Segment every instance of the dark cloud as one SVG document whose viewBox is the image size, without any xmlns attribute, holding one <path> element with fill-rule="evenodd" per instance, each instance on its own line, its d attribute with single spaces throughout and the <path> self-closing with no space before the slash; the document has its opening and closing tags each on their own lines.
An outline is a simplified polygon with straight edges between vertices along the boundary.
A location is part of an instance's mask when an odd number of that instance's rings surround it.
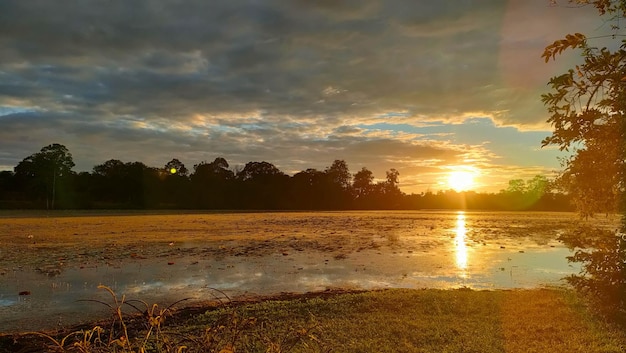
<svg viewBox="0 0 626 353">
<path fill-rule="evenodd" d="M 201 1 L 139 1 L 131 3 L 115 3 L 95 1 L 78 1 L 58 3 L 43 1 L 32 3 L 9 1 L 2 10 L 6 14 L 0 26 L 0 40 L 7 55 L 16 64 L 27 62 L 33 65 L 21 70 L 20 79 L 68 95 L 78 90 L 93 93 L 84 99 L 90 104 L 112 100 L 123 110 L 132 105 L 145 114 L 186 114 L 176 109 L 182 104 L 197 112 L 223 113 L 263 109 L 275 114 L 298 115 L 304 110 L 313 115 L 372 114 L 372 105 L 377 111 L 410 109 L 415 111 L 452 113 L 449 102 L 430 107 L 431 98 L 458 92 L 454 107 L 466 105 L 473 99 L 463 99 L 461 93 L 492 82 L 494 74 L 486 74 L 480 67 L 493 67 L 493 63 L 473 56 L 475 47 L 486 52 L 495 48 L 497 28 L 480 6 L 467 7 L 461 4 L 417 5 L 410 2 L 371 2 L 356 7 L 348 2 L 319 3 L 278 1 L 253 4 L 242 1 L 205 2 Z M 455 18 L 473 10 L 479 34 L 490 34 L 478 40 L 466 33 L 445 41 L 415 39 L 392 26 L 395 21 L 408 28 L 418 23 L 423 34 L 443 25 L 455 32 Z M 343 93 L 328 97 L 321 94 L 328 86 L 339 87 Z M 155 109 L 164 98 L 172 101 L 170 112 Z M 463 71 L 476 70 L 476 65 L 483 75 L 469 80 Z M 109 96 L 99 91 L 115 92 Z M 307 11 L 313 5 L 318 11 Z"/>
</svg>

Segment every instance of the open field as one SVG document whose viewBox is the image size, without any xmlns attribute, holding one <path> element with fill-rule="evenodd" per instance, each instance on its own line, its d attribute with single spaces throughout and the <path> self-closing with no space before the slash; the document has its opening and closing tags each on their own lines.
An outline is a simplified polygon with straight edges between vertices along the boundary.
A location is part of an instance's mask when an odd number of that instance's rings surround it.
<svg viewBox="0 0 626 353">
<path fill-rule="evenodd" d="M 146 340 L 147 329 L 131 322 L 146 320 L 139 318 L 126 318 L 130 340 L 124 351 L 117 342 L 109 343 L 121 335 L 121 329 L 114 330 L 114 337 L 108 338 L 110 324 L 100 323 L 107 331 L 102 333 L 103 343 L 92 341 L 89 346 L 83 342 L 84 332 L 70 338 L 63 344 L 68 351 L 81 347 L 90 352 L 128 351 L 142 348 L 174 352 L 178 347 L 187 346 L 186 352 L 219 351 L 230 346 L 236 352 L 516 352 L 623 352 L 626 348 L 626 335 L 624 331 L 593 316 L 577 297 L 570 291 L 544 289 L 501 291 L 443 290 L 398 290 L 393 290 L 340 294 L 321 294 L 270 300 L 250 304 L 240 303 L 206 311 L 196 309 L 192 312 L 183 310 L 166 319 Z M 0 335 L 0 351 L 41 351 L 54 348 L 51 340 L 31 335 Z"/>
<path fill-rule="evenodd" d="M 233 297 L 267 296 L 282 292 L 302 292 L 339 288 L 362 289 L 395 288 L 453 288 L 461 286 L 476 288 L 531 288 L 543 285 L 555 285 L 565 274 L 577 272 L 564 261 L 569 250 L 555 240 L 558 235 L 577 221 L 576 215 L 567 213 L 456 212 L 299 212 L 253 213 L 81 212 L 10 212 L 0 212 L 0 314 L 6 318 L 0 323 L 0 332 L 68 326 L 94 317 L 93 308 L 76 304 L 75 300 L 100 298 L 96 287 L 100 284 L 111 286 L 120 293 L 137 296 L 149 301 L 170 302 L 187 297 L 200 301 L 212 296 L 209 288 L 218 288 Z M 611 227 L 618 218 L 593 220 L 600 226 Z M 38 322 L 31 317 L 35 313 L 43 313 L 47 321 Z M 17 294 L 27 290 L 31 295 L 22 297 Z"/>
<path fill-rule="evenodd" d="M 118 294 L 151 302 L 170 303 L 183 298 L 192 298 L 184 304 L 200 305 L 213 297 L 215 287 L 235 299 L 267 297 L 284 292 L 301 293 L 340 289 L 361 290 L 388 288 L 531 288 L 559 284 L 560 277 L 578 271 L 564 260 L 569 250 L 554 239 L 578 221 L 576 215 L 566 213 L 461 212 L 302 212 L 246 213 L 84 212 L 0 212 L 0 318 L 0 333 L 72 327 L 77 324 L 88 323 L 108 315 L 105 307 L 75 300 L 107 300 L 96 288 L 99 284 L 111 286 Z M 593 219 L 595 226 L 614 228 L 618 217 Z M 18 296 L 21 291 L 27 291 L 30 295 Z"/>
</svg>

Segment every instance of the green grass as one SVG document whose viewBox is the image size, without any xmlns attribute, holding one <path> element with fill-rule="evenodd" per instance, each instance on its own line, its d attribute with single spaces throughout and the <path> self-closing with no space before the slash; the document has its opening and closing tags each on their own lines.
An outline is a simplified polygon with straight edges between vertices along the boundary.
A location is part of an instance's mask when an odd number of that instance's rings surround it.
<svg viewBox="0 0 626 353">
<path fill-rule="evenodd" d="M 175 352 L 184 345 L 183 352 L 433 352 L 626 352 L 626 334 L 616 326 L 599 318 L 572 291 L 543 289 L 510 291 L 435 290 L 397 290 L 305 297 L 287 300 L 274 300 L 229 306 L 186 317 L 166 318 L 162 324 L 151 326 L 152 336 L 147 340 L 148 327 L 142 330 L 128 329 L 127 333 L 136 344 L 123 347 L 119 344 L 119 333 L 107 336 L 118 340 L 108 345 L 105 338 L 98 351 L 94 342 L 86 350 L 79 350 L 66 341 L 65 351 L 113 352 L 148 351 Z"/>
<path fill-rule="evenodd" d="M 322 342 L 334 352 L 558 352 L 624 352 L 626 348 L 626 336 L 616 328 L 604 323 L 587 311 L 582 302 L 571 292 L 555 290 L 500 291 L 445 290 L 390 290 L 386 291 L 342 295 L 329 298 L 315 298 L 302 301 L 273 301 L 240 307 L 240 316 L 255 317 L 258 322 L 268 322 L 270 332 L 302 327 L 316 323 L 320 328 Z M 200 324 L 208 324 L 221 312 L 212 312 L 198 318 Z"/>
</svg>

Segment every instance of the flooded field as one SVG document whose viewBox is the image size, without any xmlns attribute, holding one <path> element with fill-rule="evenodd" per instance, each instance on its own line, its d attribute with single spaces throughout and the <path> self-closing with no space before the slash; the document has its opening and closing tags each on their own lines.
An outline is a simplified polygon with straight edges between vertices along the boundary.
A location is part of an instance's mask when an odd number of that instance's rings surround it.
<svg viewBox="0 0 626 353">
<path fill-rule="evenodd" d="M 463 286 L 479 289 L 522 288 L 561 285 L 563 276 L 578 272 L 578 267 L 567 262 L 568 249 L 556 240 L 557 236 L 577 222 L 577 215 L 568 213 L 440 212 L 356 212 L 185 214 L 75 214 L 53 213 L 33 217 L 28 214 L 10 213 L 0 215 L 0 332 L 48 329 L 67 326 L 108 316 L 110 312 L 106 306 L 89 300 L 111 301 L 110 294 L 96 287 L 101 284 L 111 287 L 119 296 L 164 305 L 187 298 L 186 304 L 211 301 L 222 292 L 234 299 L 277 294 L 283 292 L 303 292 L 342 288 L 367 289 L 399 287 L 408 288 L 455 288 Z M 601 227 L 615 227 L 619 219 L 602 217 L 593 221 Z"/>
</svg>

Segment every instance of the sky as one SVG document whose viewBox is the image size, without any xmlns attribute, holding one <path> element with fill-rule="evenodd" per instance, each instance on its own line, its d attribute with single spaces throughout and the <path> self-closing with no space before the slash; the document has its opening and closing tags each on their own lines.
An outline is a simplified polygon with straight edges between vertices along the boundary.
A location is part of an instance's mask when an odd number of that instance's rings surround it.
<svg viewBox="0 0 626 353">
<path fill-rule="evenodd" d="M 604 25 L 593 9 L 551 5 L 549 0 L 452 0 L 430 1 L 408 0 L 150 0 L 121 1 L 105 0 L 4 0 L 0 2 L 0 170 L 12 170 L 21 160 L 53 142 L 65 145 L 73 155 L 76 171 L 91 171 L 94 166 L 112 158 L 160 168 L 175 157 L 193 171 L 193 165 L 223 156 L 234 169 L 252 161 L 268 161 L 290 175 L 309 168 L 324 169 L 337 159 L 345 160 L 353 174 L 366 166 L 379 181 L 391 167 L 400 171 L 400 189 L 408 194 L 449 189 L 446 177 L 453 171 L 466 170 L 474 176 L 473 190 L 493 193 L 506 188 L 510 179 L 529 179 L 538 173 L 551 177 L 561 168 L 557 157 L 568 156 L 553 146 L 541 148 L 541 140 L 549 135 L 548 115 L 539 97 L 549 91 L 548 80 L 580 62 L 580 55 L 571 51 L 546 64 L 541 57 L 544 47 L 570 33 L 581 32 L 591 36 Z"/>
</svg>

